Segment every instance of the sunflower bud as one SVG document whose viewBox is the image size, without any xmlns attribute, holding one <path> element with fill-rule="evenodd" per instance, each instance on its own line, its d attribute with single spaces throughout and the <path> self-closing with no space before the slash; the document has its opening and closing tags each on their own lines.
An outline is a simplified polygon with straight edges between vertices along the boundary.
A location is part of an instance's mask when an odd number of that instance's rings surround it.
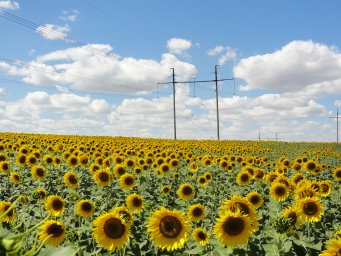
<svg viewBox="0 0 341 256">
<path fill-rule="evenodd" d="M 272 224 L 276 231 L 278 233 L 282 234 L 288 232 L 291 227 L 291 219 L 282 217 L 280 217 L 276 219 L 273 224 Z"/>
</svg>

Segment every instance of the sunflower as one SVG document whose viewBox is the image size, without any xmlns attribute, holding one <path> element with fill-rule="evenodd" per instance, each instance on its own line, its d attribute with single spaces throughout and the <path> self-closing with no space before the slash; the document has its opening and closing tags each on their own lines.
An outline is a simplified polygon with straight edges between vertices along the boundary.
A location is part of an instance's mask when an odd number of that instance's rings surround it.
<svg viewBox="0 0 341 256">
<path fill-rule="evenodd" d="M 45 243 L 46 244 L 51 246 L 55 246 L 55 247 L 59 245 L 63 242 L 65 236 L 66 230 L 63 224 L 60 222 L 53 220 L 48 220 L 38 228 L 42 230 L 39 233 L 39 239 Z"/>
<path fill-rule="evenodd" d="M 38 199 L 40 201 L 45 201 L 47 194 L 46 190 L 43 188 L 37 188 L 34 192 L 35 196 L 36 194 L 35 199 Z"/>
<path fill-rule="evenodd" d="M 265 175 L 265 173 L 263 169 L 257 168 L 255 170 L 255 174 L 253 178 L 257 181 L 262 181 L 264 179 Z"/>
<path fill-rule="evenodd" d="M 134 176 L 128 173 L 125 174 L 121 176 L 119 182 L 120 180 L 120 185 L 123 189 L 127 190 L 131 190 L 134 186 L 135 185 L 135 181 Z"/>
<path fill-rule="evenodd" d="M 129 227 L 121 217 L 116 213 L 111 212 L 109 213 L 105 213 L 97 217 L 93 222 L 93 235 L 96 241 L 101 247 L 110 251 L 119 250 L 126 246 L 129 242 L 130 231 Z"/>
<path fill-rule="evenodd" d="M 111 173 L 106 169 L 102 169 L 97 171 L 96 171 L 93 176 L 94 179 L 97 185 L 102 186 L 109 186 L 112 182 L 113 178 Z"/>
<path fill-rule="evenodd" d="M 96 164 L 95 165 L 94 163 L 90 165 L 89 170 L 92 175 L 94 175 L 95 172 L 100 169 L 100 166 Z"/>
<path fill-rule="evenodd" d="M 337 167 L 339 168 L 334 169 L 333 174 L 334 179 L 337 181 L 341 181 L 341 167 Z"/>
<path fill-rule="evenodd" d="M 306 170 L 306 171 L 310 172 L 314 172 L 317 167 L 316 163 L 312 160 L 308 160 L 310 161 L 305 162 L 304 167 Z"/>
<path fill-rule="evenodd" d="M 36 180 L 41 181 L 45 179 L 46 175 L 46 170 L 45 168 L 41 166 L 36 165 L 31 168 L 31 173 L 34 180 Z"/>
<path fill-rule="evenodd" d="M 152 216 L 148 219 L 147 228 L 151 240 L 155 243 L 157 247 L 161 248 L 162 250 L 166 250 L 170 252 L 174 250 L 179 249 L 183 247 L 188 238 L 188 223 L 184 215 L 180 212 L 176 210 L 169 210 L 163 207 L 159 208 L 161 209 L 153 212 Z"/>
<path fill-rule="evenodd" d="M 341 239 L 330 239 L 325 243 L 326 245 L 326 249 L 319 254 L 319 256 L 341 256 Z"/>
<path fill-rule="evenodd" d="M 207 181 L 211 181 L 212 179 L 212 174 L 209 172 L 207 172 L 202 175 L 205 177 Z"/>
<path fill-rule="evenodd" d="M 127 158 L 124 162 L 125 167 L 130 170 L 131 169 L 133 169 L 135 165 L 135 163 L 133 159 L 128 158 L 128 160 Z"/>
<path fill-rule="evenodd" d="M 159 169 L 162 174 L 168 174 L 170 171 L 170 165 L 168 163 L 164 163 L 160 165 Z"/>
<path fill-rule="evenodd" d="M 26 157 L 26 164 L 30 166 L 32 166 L 36 165 L 38 161 L 36 157 L 32 152 L 31 154 Z"/>
<path fill-rule="evenodd" d="M 74 155 L 72 155 L 68 157 L 67 161 L 67 165 L 72 168 L 75 168 L 78 164 L 79 163 L 78 158 Z"/>
<path fill-rule="evenodd" d="M 116 164 L 113 170 L 115 176 L 118 177 L 119 177 L 126 173 L 126 170 L 124 166 L 120 164 Z"/>
<path fill-rule="evenodd" d="M 23 167 L 26 163 L 26 155 L 22 154 L 18 154 L 16 158 L 16 163 L 18 166 Z"/>
<path fill-rule="evenodd" d="M 120 218 L 124 220 L 127 225 L 131 225 L 133 222 L 133 216 L 128 209 L 124 206 L 121 206 L 117 207 L 113 207 L 112 210 L 113 213 L 117 213 L 120 217 Z"/>
<path fill-rule="evenodd" d="M 183 183 L 185 184 L 180 185 L 179 189 L 177 191 L 178 196 L 182 199 L 185 200 L 190 200 L 194 195 L 194 191 L 193 187 L 189 184 L 187 183 Z"/>
<path fill-rule="evenodd" d="M 295 191 L 295 195 L 294 193 L 295 199 L 297 201 L 299 201 L 304 198 L 309 197 L 316 197 L 317 195 L 316 191 L 310 186 L 309 186 L 305 184 L 301 184 Z"/>
<path fill-rule="evenodd" d="M 17 184 L 17 185 L 21 183 L 21 179 L 19 173 L 17 172 L 11 172 L 10 177 L 10 181 L 15 184 Z"/>
<path fill-rule="evenodd" d="M 81 166 L 88 166 L 89 162 L 89 156 L 85 154 L 82 154 L 78 156 L 78 161 Z"/>
<path fill-rule="evenodd" d="M 53 162 L 55 166 L 60 166 L 61 162 L 61 159 L 57 156 L 56 155 L 53 159 Z"/>
<path fill-rule="evenodd" d="M 247 243 L 249 238 L 252 233 L 251 222 L 248 216 L 243 214 L 239 210 L 235 212 L 228 211 L 223 215 L 216 219 L 217 221 L 213 229 L 213 233 L 223 245 L 233 247 Z"/>
<path fill-rule="evenodd" d="M 192 236 L 195 241 L 202 246 L 204 246 L 208 243 L 209 239 L 209 235 L 208 234 L 203 228 L 199 227 L 197 228 L 195 228 L 192 233 Z"/>
<path fill-rule="evenodd" d="M 287 218 L 291 219 L 291 226 L 299 226 L 300 224 L 300 214 L 298 208 L 295 206 L 291 206 L 287 208 L 283 211 L 283 215 L 286 219 Z"/>
<path fill-rule="evenodd" d="M 291 180 L 296 184 L 297 184 L 302 180 L 304 180 L 304 176 L 300 173 L 296 173 L 295 175 L 291 177 Z"/>
<path fill-rule="evenodd" d="M 323 206 L 321 202 L 315 197 L 309 198 L 311 197 L 309 197 L 301 199 L 298 203 L 298 207 L 300 214 L 305 221 L 310 222 L 319 222 L 323 214 Z"/>
<path fill-rule="evenodd" d="M 296 162 L 295 162 L 291 165 L 291 169 L 297 172 L 301 171 L 302 167 L 302 165 L 300 163 Z"/>
<path fill-rule="evenodd" d="M 79 185 L 79 181 L 77 175 L 75 173 L 71 172 L 67 172 L 66 174 L 65 172 L 64 178 L 64 182 L 67 187 L 71 188 L 75 188 Z"/>
<path fill-rule="evenodd" d="M 189 167 L 190 171 L 192 172 L 196 172 L 198 169 L 198 164 L 196 162 L 192 162 Z"/>
<path fill-rule="evenodd" d="M 134 174 L 137 175 L 141 174 L 142 170 L 140 166 L 139 168 L 138 166 L 134 168 Z"/>
<path fill-rule="evenodd" d="M 204 186 L 207 184 L 207 179 L 203 176 L 201 176 L 197 178 L 197 183 L 201 186 L 203 187 Z"/>
<path fill-rule="evenodd" d="M 272 183 L 270 189 L 270 193 L 271 197 L 277 201 L 283 201 L 289 196 L 289 192 L 290 192 L 288 187 L 282 183 L 277 182 L 273 182 L 275 183 Z"/>
<path fill-rule="evenodd" d="M 54 160 L 52 156 L 51 155 L 48 155 L 44 156 L 43 160 L 46 165 L 52 165 L 53 164 L 53 160 Z"/>
<path fill-rule="evenodd" d="M 341 229 L 339 229 L 339 230 L 335 232 L 334 237 L 337 239 L 341 239 Z"/>
<path fill-rule="evenodd" d="M 269 184 L 273 183 L 279 175 L 278 173 L 274 172 L 269 172 L 266 176 L 266 182 Z"/>
<path fill-rule="evenodd" d="M 188 210 L 187 214 L 190 220 L 198 222 L 205 218 L 206 214 L 205 209 L 205 207 L 199 203 L 198 204 L 192 205 L 188 208 Z"/>
<path fill-rule="evenodd" d="M 325 181 L 320 181 L 319 186 L 320 184 L 320 195 L 324 197 L 328 196 L 331 192 L 331 181 L 329 180 L 323 180 Z"/>
<path fill-rule="evenodd" d="M 229 200 L 225 200 L 219 209 L 219 215 L 222 216 L 226 214 L 226 212 L 235 212 L 240 211 L 242 215 L 243 214 L 248 215 L 248 216 L 250 220 L 251 230 L 252 232 L 256 232 L 258 229 L 258 224 L 259 226 L 258 219 L 259 217 L 255 210 L 255 209 L 252 204 L 248 201 L 249 200 L 238 195 L 233 195 Z"/>
<path fill-rule="evenodd" d="M 76 214 L 82 217 L 92 217 L 92 216 L 94 212 L 94 207 L 93 203 L 89 200 L 84 199 L 77 202 L 76 207 Z"/>
<path fill-rule="evenodd" d="M 161 190 L 162 194 L 164 194 L 165 195 L 170 193 L 171 191 L 171 186 L 167 185 L 166 185 L 162 187 Z"/>
<path fill-rule="evenodd" d="M 244 170 L 241 171 L 240 170 L 236 178 L 238 184 L 242 186 L 247 185 L 250 183 L 252 177 L 249 173 L 248 171 Z"/>
<path fill-rule="evenodd" d="M 10 171 L 10 165 L 8 161 L 3 161 L 1 162 L 0 163 L 0 173 L 8 174 Z"/>
<path fill-rule="evenodd" d="M 138 213 L 142 211 L 144 205 L 143 204 L 143 198 L 139 195 L 134 193 L 134 194 L 129 195 L 126 199 L 126 203 L 128 208 L 131 212 L 136 212 Z"/>
<path fill-rule="evenodd" d="M 16 212 L 14 208 L 7 212 L 7 214 L 3 216 L 1 220 L 2 222 L 11 223 L 14 219 L 16 216 Z M 12 205 L 11 202 L 6 202 L 0 201 L 0 216 L 4 214 L 11 206 Z"/>
<path fill-rule="evenodd" d="M 250 202 L 255 209 L 259 208 L 264 202 L 264 200 L 261 194 L 256 191 L 252 191 L 254 192 L 251 192 L 246 195 L 246 199 Z"/>
<path fill-rule="evenodd" d="M 52 215 L 50 216 L 57 216 L 61 215 L 64 211 L 64 199 L 57 195 L 49 195 L 47 199 L 45 205 L 45 207 L 48 213 Z"/>
<path fill-rule="evenodd" d="M 173 169 L 176 169 L 179 165 L 179 161 L 176 159 L 172 159 L 171 161 L 170 159 L 169 165 L 170 163 L 170 167 Z"/>
</svg>

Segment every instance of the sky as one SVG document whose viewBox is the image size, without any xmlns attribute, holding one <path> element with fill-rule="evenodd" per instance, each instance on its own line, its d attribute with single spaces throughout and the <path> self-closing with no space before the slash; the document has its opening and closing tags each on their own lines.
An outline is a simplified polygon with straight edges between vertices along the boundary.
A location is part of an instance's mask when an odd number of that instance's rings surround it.
<svg viewBox="0 0 341 256">
<path fill-rule="evenodd" d="M 0 132 L 121 136 L 164 138 L 174 138 L 172 68 L 177 82 L 191 81 L 191 83 L 175 83 L 176 139 L 217 139 L 217 109 L 216 86 L 214 81 L 217 64 L 217 79 L 233 79 L 218 82 L 219 135 L 221 140 L 242 140 L 321 141 L 336 142 L 336 117 L 337 108 L 341 109 L 341 36 L 340 1 L 294 0 L 283 1 L 225 0 L 198 1 L 192 0 L 181 1 L 133 0 L 118 1 L 100 0 L 62 0 L 56 1 L 0 0 Z M 203 80 L 211 82 L 202 83 L 196 82 Z"/>
</svg>

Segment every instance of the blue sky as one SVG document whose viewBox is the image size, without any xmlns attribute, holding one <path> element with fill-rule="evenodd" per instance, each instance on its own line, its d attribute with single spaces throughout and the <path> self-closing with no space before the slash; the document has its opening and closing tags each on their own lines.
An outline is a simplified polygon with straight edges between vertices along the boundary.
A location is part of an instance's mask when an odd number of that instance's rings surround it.
<svg viewBox="0 0 341 256">
<path fill-rule="evenodd" d="M 219 64 L 219 78 L 235 78 L 235 92 L 232 80 L 219 84 L 220 139 L 258 139 L 259 133 L 263 139 L 274 139 L 276 132 L 281 140 L 292 141 L 336 141 L 336 121 L 327 117 L 336 115 L 336 107 L 341 107 L 341 38 L 338 32 L 341 25 L 339 14 L 341 3 L 337 1 L 171 1 L 99 1 L 85 0 L 63 1 L 20 1 L 0 0 L 0 131 L 97 135 L 114 135 L 173 138 L 173 111 L 171 86 L 157 87 L 157 83 L 171 81 L 171 68 L 175 68 L 176 80 L 214 80 L 214 66 Z M 193 84 L 178 84 L 176 88 L 177 137 L 183 139 L 217 139 L 214 83 L 196 84 L 195 94 Z"/>
</svg>

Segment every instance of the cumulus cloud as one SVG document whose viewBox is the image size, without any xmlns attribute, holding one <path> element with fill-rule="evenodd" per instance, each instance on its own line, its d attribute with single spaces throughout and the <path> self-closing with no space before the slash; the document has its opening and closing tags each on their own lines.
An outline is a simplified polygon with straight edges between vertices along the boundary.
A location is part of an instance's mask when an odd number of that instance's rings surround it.
<svg viewBox="0 0 341 256">
<path fill-rule="evenodd" d="M 341 100 L 336 100 L 334 103 L 335 106 L 337 107 L 341 107 Z"/>
<path fill-rule="evenodd" d="M 227 61 L 236 59 L 237 55 L 235 50 L 228 46 L 221 46 L 221 45 L 213 48 L 208 51 L 207 54 L 210 56 L 220 55 L 218 60 L 218 64 L 220 65 L 224 65 Z"/>
<path fill-rule="evenodd" d="M 189 50 L 192 46 L 192 42 L 188 40 L 179 38 L 172 38 L 167 41 L 167 47 L 169 50 L 169 52 L 175 54 L 180 55 L 184 55 L 188 49 Z"/>
<path fill-rule="evenodd" d="M 293 41 L 280 49 L 268 54 L 257 55 L 242 59 L 238 62 L 234 69 L 234 76 L 246 81 L 246 85 L 242 86 L 240 90 L 253 90 L 258 89 L 273 90 L 296 91 L 311 87 L 321 91 L 318 87 L 329 87 L 331 91 L 340 87 L 335 81 L 341 79 L 341 55 L 335 47 L 322 44 L 311 41 Z"/>
<path fill-rule="evenodd" d="M 67 37 L 68 31 L 69 33 L 71 29 L 69 25 L 67 24 L 66 24 L 63 26 L 61 26 L 53 24 L 45 24 L 44 26 L 40 26 L 35 30 L 39 33 L 46 39 L 51 40 L 60 40 L 66 37 Z"/>
<path fill-rule="evenodd" d="M 84 47 L 79 47 L 56 51 L 43 55 L 39 56 L 34 60 L 26 64 L 19 66 L 0 61 L 0 68 L 11 75 L 22 76 L 22 80 L 27 83 L 36 85 L 69 86 L 74 89 L 93 92 L 124 93 L 137 93 L 155 91 L 158 82 L 167 82 L 171 73 L 169 68 L 174 67 L 177 75 L 177 79 L 185 80 L 197 72 L 195 66 L 187 62 L 180 61 L 175 55 L 168 53 L 162 54 L 160 61 L 149 59 L 138 59 L 131 57 L 127 57 L 123 58 L 112 52 L 111 45 L 93 44 Z M 101 55 L 93 53 L 101 51 Z"/>
<path fill-rule="evenodd" d="M 62 15 L 58 17 L 62 20 L 66 21 L 70 21 L 75 22 L 78 17 L 80 13 L 78 10 L 74 9 L 75 10 L 67 11 L 62 11 Z"/>
<path fill-rule="evenodd" d="M 18 2 L 9 0 L 0 0 L 0 9 L 6 9 L 15 10 L 20 8 L 20 6 Z"/>
</svg>

